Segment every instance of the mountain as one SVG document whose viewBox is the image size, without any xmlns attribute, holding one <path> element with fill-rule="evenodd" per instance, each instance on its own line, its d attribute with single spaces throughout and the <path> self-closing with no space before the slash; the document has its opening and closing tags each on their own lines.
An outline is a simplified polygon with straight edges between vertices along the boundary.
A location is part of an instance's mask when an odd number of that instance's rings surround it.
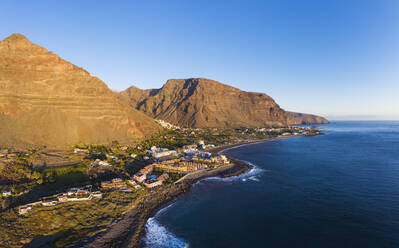
<svg viewBox="0 0 399 248">
<path fill-rule="evenodd" d="M 287 111 L 289 123 L 293 125 L 300 125 L 319 124 L 325 124 L 329 123 L 329 121 L 323 117 L 309 114 L 299 113 L 291 112 Z"/>
<path fill-rule="evenodd" d="M 263 93 L 246 92 L 230 86 L 220 83 L 216 81 L 202 78 L 192 78 L 190 79 L 174 79 L 168 80 L 162 88 L 158 89 L 142 90 L 133 86 L 122 92 L 118 93 L 118 97 L 122 100 L 128 102 L 132 107 L 142 111 L 153 118 L 164 120 L 173 124 L 181 126 L 200 127 L 238 127 L 243 126 L 247 127 L 264 126 L 285 126 L 299 121 L 300 117 L 295 117 L 284 110 L 270 97 Z M 324 118 L 320 117 L 320 121 Z M 315 122 L 319 120 L 315 118 Z"/>
<path fill-rule="evenodd" d="M 52 147 L 66 146 L 80 142 L 91 143 L 99 143 L 117 140 L 124 142 L 150 134 L 160 128 L 153 119 L 120 101 L 104 82 L 97 78 L 91 76 L 87 71 L 64 60 L 55 54 L 38 45 L 34 44 L 21 34 L 14 34 L 0 42 L 0 146 L 46 145 Z"/>
</svg>

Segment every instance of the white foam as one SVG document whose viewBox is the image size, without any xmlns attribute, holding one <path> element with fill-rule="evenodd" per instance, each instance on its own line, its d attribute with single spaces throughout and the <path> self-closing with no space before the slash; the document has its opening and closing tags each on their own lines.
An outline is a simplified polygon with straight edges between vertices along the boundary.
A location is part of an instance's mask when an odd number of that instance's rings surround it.
<svg viewBox="0 0 399 248">
<path fill-rule="evenodd" d="M 169 208 L 173 206 L 175 203 L 174 201 L 173 203 L 172 203 L 161 209 L 153 216 L 156 217 L 164 212 Z"/>
<path fill-rule="evenodd" d="M 149 218 L 145 226 L 146 230 L 146 235 L 144 239 L 144 240 L 146 247 L 155 248 L 187 248 L 189 247 L 188 243 L 172 234 L 154 218 Z"/>
<path fill-rule="evenodd" d="M 169 231 L 156 220 L 157 217 L 164 212 L 169 208 L 175 204 L 173 203 L 158 211 L 153 217 L 148 219 L 145 226 L 146 230 L 146 235 L 143 239 L 146 247 L 155 248 L 188 248 L 189 244 L 182 239 L 177 237 Z M 193 186 L 205 181 L 213 181 L 211 180 L 228 182 L 233 181 L 245 181 L 249 180 L 258 181 L 260 180 L 254 176 L 256 176 L 262 173 L 267 170 L 262 169 L 248 161 L 240 160 L 241 161 L 248 164 L 252 166 L 250 170 L 244 173 L 237 176 L 223 178 L 219 177 L 210 177 L 202 179 L 195 183 Z M 231 149 L 238 147 L 228 148 Z M 248 144 L 244 144 L 243 146 Z"/>
<path fill-rule="evenodd" d="M 252 176 L 247 179 L 258 182 L 260 181 L 257 177 L 253 176 Z"/>
<path fill-rule="evenodd" d="M 238 181 L 244 181 L 244 182 L 248 180 L 258 181 L 259 183 L 259 179 L 254 177 L 256 176 L 266 171 L 266 170 L 260 168 L 254 164 L 250 162 L 242 160 L 239 161 L 249 164 L 253 167 L 248 171 L 244 173 L 237 176 L 228 177 L 224 178 L 220 177 L 208 177 L 200 180 L 193 185 L 193 186 L 197 186 L 203 182 L 210 181 L 221 181 L 225 182 Z"/>
</svg>

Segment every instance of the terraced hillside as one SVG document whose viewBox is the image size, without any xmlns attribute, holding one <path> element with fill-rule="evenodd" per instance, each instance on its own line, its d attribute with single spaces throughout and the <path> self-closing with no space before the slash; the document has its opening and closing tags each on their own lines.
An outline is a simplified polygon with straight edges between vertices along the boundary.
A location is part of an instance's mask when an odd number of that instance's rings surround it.
<svg viewBox="0 0 399 248">
<path fill-rule="evenodd" d="M 87 71 L 68 62 L 44 48 L 31 42 L 24 36 L 20 34 L 14 34 L 0 42 L 0 146 L 17 146 L 44 145 L 57 147 L 64 146 L 80 142 L 95 143 L 107 142 L 112 140 L 127 141 L 153 133 L 159 128 L 153 119 L 119 101 L 105 83 L 99 79 L 90 75 Z"/>
</svg>

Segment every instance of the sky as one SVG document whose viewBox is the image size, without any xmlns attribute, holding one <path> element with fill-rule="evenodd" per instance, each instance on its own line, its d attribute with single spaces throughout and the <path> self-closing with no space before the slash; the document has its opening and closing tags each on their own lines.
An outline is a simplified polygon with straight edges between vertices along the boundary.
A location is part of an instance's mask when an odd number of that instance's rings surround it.
<svg viewBox="0 0 399 248">
<path fill-rule="evenodd" d="M 293 111 L 317 114 L 333 119 L 399 119 L 399 0 L 321 0 L 205 1 L 172 1 L 89 1 L 26 1 L 2 0 L 0 7 L 0 41 L 13 33 L 25 34 L 32 42 L 45 47 L 68 61 L 85 69 L 105 82 L 112 90 L 123 90 L 132 85 L 142 88 L 160 88 L 168 79 L 200 77 L 209 78 L 248 91 L 263 92 L 273 97 L 282 108 Z"/>
</svg>

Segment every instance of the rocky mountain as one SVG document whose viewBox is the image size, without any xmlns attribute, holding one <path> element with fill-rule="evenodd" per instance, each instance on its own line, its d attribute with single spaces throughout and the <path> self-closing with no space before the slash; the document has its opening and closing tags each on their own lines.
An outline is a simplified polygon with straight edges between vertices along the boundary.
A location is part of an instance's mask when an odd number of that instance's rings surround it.
<svg viewBox="0 0 399 248">
<path fill-rule="evenodd" d="M 329 121 L 323 117 L 309 114 L 298 113 L 292 112 L 287 111 L 289 123 L 293 125 L 301 125 L 320 124 L 325 124 L 329 123 Z"/>
<path fill-rule="evenodd" d="M 236 127 L 243 126 L 247 127 L 262 126 L 284 126 L 300 122 L 301 116 L 291 114 L 280 108 L 272 98 L 263 93 L 246 92 L 230 86 L 220 83 L 216 81 L 202 78 L 193 78 L 191 79 L 174 79 L 168 80 L 162 88 L 158 89 L 142 90 L 133 86 L 117 95 L 120 99 L 129 103 L 132 107 L 142 111 L 148 115 L 155 118 L 164 120 L 173 124 L 181 126 L 200 127 Z M 313 120 L 317 121 L 324 119 L 320 117 Z M 306 119 L 310 121 L 310 117 Z"/>
<path fill-rule="evenodd" d="M 97 143 L 118 140 L 122 142 L 141 137 L 156 131 L 160 128 L 153 119 L 120 101 L 104 82 L 97 78 L 90 75 L 87 71 L 64 60 L 55 54 L 38 45 L 34 44 L 21 34 L 14 34 L 0 42 L 0 146 L 46 145 L 55 147 L 68 145 L 80 142 Z"/>
</svg>

